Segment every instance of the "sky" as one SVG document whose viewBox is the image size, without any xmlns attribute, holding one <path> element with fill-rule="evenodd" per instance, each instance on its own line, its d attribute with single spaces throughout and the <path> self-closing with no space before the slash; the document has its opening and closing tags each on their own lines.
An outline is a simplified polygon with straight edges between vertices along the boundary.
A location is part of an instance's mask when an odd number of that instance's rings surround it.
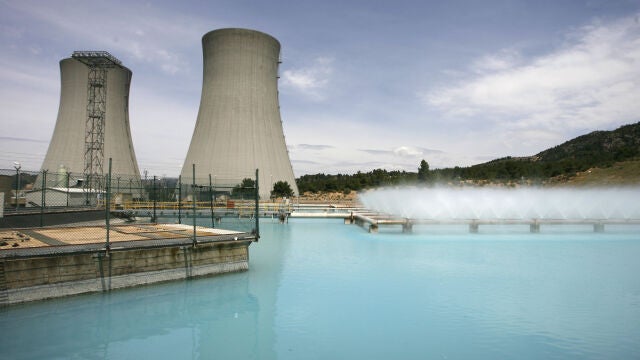
<svg viewBox="0 0 640 360">
<path fill-rule="evenodd" d="M 259 30 L 277 38 L 281 42 L 280 103 L 284 132 L 295 176 L 318 173 L 347 174 L 375 169 L 416 171 L 422 158 L 433 168 L 467 166 L 506 156 L 528 156 L 594 130 L 611 130 L 640 120 L 640 0 L 433 1 L 429 0 L 217 1 L 56 1 L 0 0 L 0 169 L 12 169 L 16 160 L 26 169 L 39 170 L 55 125 L 60 97 L 59 62 L 77 50 L 103 50 L 111 53 L 133 72 L 129 109 L 132 138 L 140 170 L 161 176 L 177 176 L 184 162 L 196 121 L 202 85 L 202 35 L 214 29 L 236 27 Z"/>
</svg>

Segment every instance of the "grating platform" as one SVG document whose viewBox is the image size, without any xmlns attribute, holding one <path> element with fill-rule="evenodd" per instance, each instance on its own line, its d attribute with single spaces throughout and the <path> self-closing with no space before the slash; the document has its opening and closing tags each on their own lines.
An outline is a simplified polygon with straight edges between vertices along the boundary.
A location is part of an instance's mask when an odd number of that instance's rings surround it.
<svg viewBox="0 0 640 360">
<path fill-rule="evenodd" d="M 95 250 L 104 248 L 106 244 L 106 227 L 98 225 L 90 226 L 38 228 L 0 230 L 0 258 L 32 254 L 63 253 L 87 250 Z M 122 248 L 136 248 L 168 246 L 193 243 L 194 231 L 193 226 L 182 224 L 129 224 L 110 226 L 109 239 L 111 249 Z M 196 243 L 220 241 L 245 240 L 255 241 L 255 236 L 248 233 L 215 228 L 197 226 L 195 230 Z"/>
</svg>

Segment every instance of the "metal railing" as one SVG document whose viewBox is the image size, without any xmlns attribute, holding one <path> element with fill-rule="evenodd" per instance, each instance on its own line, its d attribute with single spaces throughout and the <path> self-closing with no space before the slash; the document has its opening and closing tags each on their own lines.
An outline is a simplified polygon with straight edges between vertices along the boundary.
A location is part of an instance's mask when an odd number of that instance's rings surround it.
<svg viewBox="0 0 640 360">
<path fill-rule="evenodd" d="M 179 224 L 192 226 L 194 242 L 197 237 L 198 227 L 221 228 L 255 235 L 259 237 L 259 212 L 279 210 L 259 206 L 258 171 L 241 179 L 230 180 L 213 174 L 199 176 L 194 165 L 189 178 L 174 178 L 111 173 L 111 159 L 109 159 L 109 169 L 99 182 L 87 182 L 82 174 L 69 172 L 62 167 L 57 172 L 45 171 L 0 170 L 0 192 L 5 192 L 4 217 L 0 218 L 0 230 L 11 228 L 54 228 L 90 226 L 95 228 L 96 233 L 89 236 L 104 240 L 107 249 L 110 242 L 110 227 L 123 223 L 146 224 Z M 101 189 L 89 184 L 102 184 Z M 18 243 L 17 247 L 29 245 Z"/>
</svg>

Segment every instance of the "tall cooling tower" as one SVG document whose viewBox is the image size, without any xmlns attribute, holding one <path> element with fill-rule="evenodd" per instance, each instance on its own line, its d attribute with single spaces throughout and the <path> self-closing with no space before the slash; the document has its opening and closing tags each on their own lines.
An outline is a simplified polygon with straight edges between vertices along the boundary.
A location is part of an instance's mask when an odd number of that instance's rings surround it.
<svg viewBox="0 0 640 360">
<path fill-rule="evenodd" d="M 108 173 L 108 159 L 112 158 L 112 177 L 120 176 L 128 182 L 132 179 L 136 185 L 140 183 L 140 174 L 133 147 L 129 124 L 128 101 L 132 72 L 106 52 L 75 52 L 72 58 L 60 60 L 61 82 L 61 92 L 59 110 L 56 125 L 42 167 L 50 173 L 56 173 L 62 168 L 66 171 L 76 174 L 97 174 L 101 175 Z M 40 188 L 42 182 L 38 179 L 35 185 Z M 90 73 L 90 65 L 94 67 L 94 71 Z M 53 185 L 47 180 L 48 187 Z M 108 56 L 110 60 L 100 56 Z"/>
<path fill-rule="evenodd" d="M 261 198 L 268 198 L 275 182 L 284 181 L 289 183 L 295 194 L 298 192 L 284 137 L 280 114 L 277 85 L 280 45 L 276 38 L 261 32 L 244 29 L 219 29 L 203 35 L 203 83 L 201 100 L 195 129 L 182 171 L 183 181 L 192 178 L 192 164 L 196 164 L 196 178 L 206 178 L 208 174 L 213 174 L 219 183 L 238 184 L 245 178 L 254 178 L 255 169 L 259 169 L 259 185 Z"/>
</svg>

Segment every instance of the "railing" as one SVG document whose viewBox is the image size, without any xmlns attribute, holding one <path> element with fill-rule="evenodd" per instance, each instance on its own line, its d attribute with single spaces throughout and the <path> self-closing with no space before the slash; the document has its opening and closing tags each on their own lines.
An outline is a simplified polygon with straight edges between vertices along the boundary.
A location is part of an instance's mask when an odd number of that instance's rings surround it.
<svg viewBox="0 0 640 360">
<path fill-rule="evenodd" d="M 243 213 L 251 213 L 255 212 L 255 201 L 237 201 L 219 202 L 212 205 L 207 201 L 199 201 L 194 203 L 187 201 L 183 202 L 171 201 L 158 202 L 146 201 L 129 201 L 122 203 L 117 203 L 111 200 L 111 208 L 124 211 L 131 210 L 151 210 L 155 209 L 156 211 L 171 210 L 175 211 L 180 210 L 185 210 L 187 211 L 195 209 L 199 211 L 206 210 L 220 211 L 227 210 L 234 210 Z M 258 209 L 261 214 L 268 213 L 274 213 L 285 212 L 290 213 L 294 210 L 295 206 L 290 204 L 267 202 L 269 203 L 259 203 Z M 105 206 L 104 202 L 100 202 L 100 206 Z"/>
<path fill-rule="evenodd" d="M 202 225 L 216 227 L 216 219 L 223 217 L 241 217 L 242 221 L 227 222 L 228 229 L 259 234 L 258 215 L 259 211 L 269 211 L 270 207 L 258 204 L 258 173 L 248 175 L 243 179 L 229 179 L 219 175 L 208 174 L 198 177 L 194 164 L 189 178 L 149 177 L 146 173 L 144 178 L 139 175 L 116 174 L 109 171 L 101 176 L 100 181 L 87 181 L 82 173 L 73 173 L 62 167 L 56 171 L 29 172 L 18 168 L 14 170 L 0 170 L 0 186 L 5 186 L 0 191 L 7 193 L 5 197 L 4 218 L 0 218 L 0 228 L 15 227 L 40 227 L 83 222 L 87 220 L 102 221 L 108 228 L 111 215 L 125 217 L 124 211 L 149 211 L 149 216 L 142 217 L 138 220 L 157 222 L 160 217 L 174 217 L 169 212 L 176 212 L 175 219 L 162 219 L 171 222 L 185 223 L 189 219 L 189 224 L 196 226 L 196 218 L 208 217 L 212 219 L 209 223 L 201 221 Z M 19 194 L 19 203 L 15 202 L 15 194 Z M 94 184 L 101 184 L 101 188 L 96 188 Z"/>
</svg>

